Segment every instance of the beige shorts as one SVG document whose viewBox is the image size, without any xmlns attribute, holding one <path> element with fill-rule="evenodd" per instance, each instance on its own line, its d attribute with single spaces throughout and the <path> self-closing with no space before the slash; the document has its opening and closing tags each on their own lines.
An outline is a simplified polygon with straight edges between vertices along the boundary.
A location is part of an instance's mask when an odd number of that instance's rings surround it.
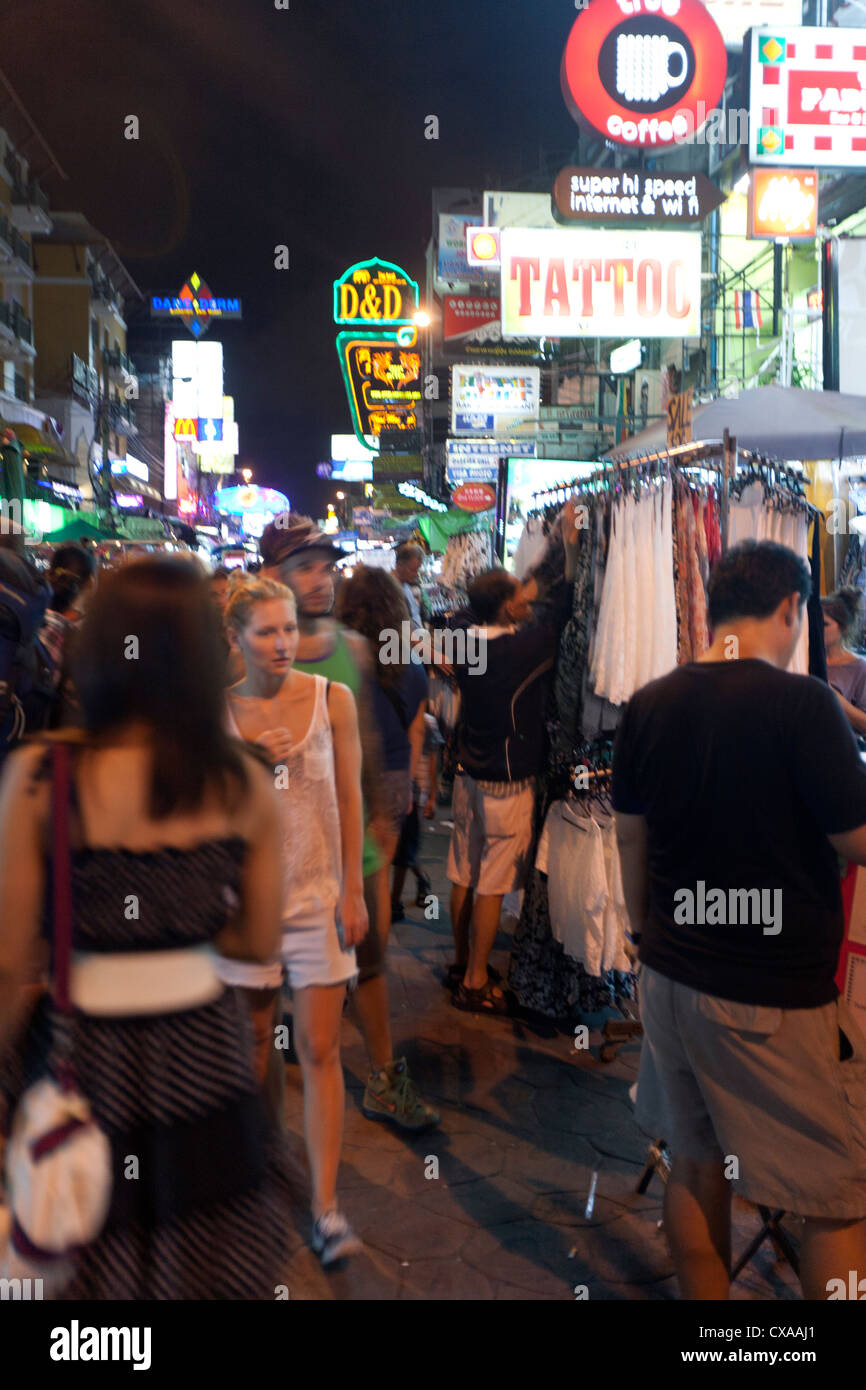
<svg viewBox="0 0 866 1390">
<path fill-rule="evenodd" d="M 866 1039 L 843 999 L 816 1008 L 791 1010 L 729 1002 L 674 982 L 644 966 L 640 976 L 641 1015 L 645 1031 L 636 1104 L 636 1119 L 641 1128 L 668 1143 L 675 1157 L 738 1162 L 731 1172 L 733 1185 L 747 1200 L 807 1217 L 844 1220 L 866 1218 Z"/>
<path fill-rule="evenodd" d="M 504 895 L 523 886 L 532 836 L 534 799 L 534 779 L 513 783 L 497 783 L 477 782 L 465 772 L 459 772 L 454 781 L 452 808 L 454 824 L 450 842 L 447 875 L 451 883 L 472 888 L 480 895 Z"/>
<path fill-rule="evenodd" d="M 296 927 L 284 923 L 281 950 L 282 959 L 290 987 L 295 990 L 313 985 L 330 986 L 348 982 L 358 975 L 355 949 L 343 950 L 339 937 L 336 923 L 333 918 L 325 925 Z"/>
</svg>

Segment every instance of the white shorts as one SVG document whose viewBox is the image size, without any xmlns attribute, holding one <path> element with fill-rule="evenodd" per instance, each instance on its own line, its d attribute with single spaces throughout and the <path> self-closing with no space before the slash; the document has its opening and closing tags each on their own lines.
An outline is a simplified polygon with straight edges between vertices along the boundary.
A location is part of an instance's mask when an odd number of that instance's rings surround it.
<svg viewBox="0 0 866 1390">
<path fill-rule="evenodd" d="M 455 885 L 473 888 L 477 894 L 495 896 L 504 895 L 522 888 L 528 864 L 528 857 L 532 836 L 535 792 L 533 778 L 515 783 L 481 783 L 462 771 L 455 777 L 452 802 L 453 829 L 449 849 L 447 877 Z"/>
<path fill-rule="evenodd" d="M 343 951 L 335 923 L 332 919 L 323 926 L 298 926 L 284 925 L 282 939 L 282 958 L 290 986 L 294 991 L 312 985 L 330 986 L 347 982 L 357 977 L 358 969 L 354 947 Z"/>
</svg>

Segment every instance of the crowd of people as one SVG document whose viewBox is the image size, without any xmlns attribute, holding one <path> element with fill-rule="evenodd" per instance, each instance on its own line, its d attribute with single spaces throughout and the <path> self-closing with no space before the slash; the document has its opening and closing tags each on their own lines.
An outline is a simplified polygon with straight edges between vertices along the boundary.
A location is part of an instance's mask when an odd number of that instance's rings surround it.
<svg viewBox="0 0 866 1390">
<path fill-rule="evenodd" d="M 489 962 L 506 895 L 522 887 L 533 837 L 534 787 L 545 763 L 545 713 L 582 535 L 570 500 L 551 531 L 563 582 L 551 586 L 543 563 L 522 583 L 498 567 L 472 581 L 464 624 L 482 646 L 484 662 L 427 669 L 417 651 L 383 660 L 385 634 L 420 629 L 420 546 L 400 546 L 393 572 L 361 566 L 338 580 L 339 548 L 308 518 L 288 514 L 265 529 L 254 571 L 207 570 L 191 555 L 151 556 L 102 575 L 86 547 L 59 546 L 44 573 L 30 565 L 19 537 L 3 537 L 0 556 L 0 1096 L 4 1133 L 11 1136 L 29 1089 L 58 1074 L 58 885 L 68 878 L 73 958 L 64 1058 L 110 1148 L 111 1183 L 101 1229 L 75 1252 L 59 1291 L 65 1298 L 271 1298 L 285 1259 L 291 1187 L 283 1116 L 288 1048 L 300 1064 L 313 1248 L 327 1267 L 362 1248 L 339 1202 L 339 1174 L 345 1104 L 340 1028 L 347 1011 L 362 1033 L 369 1064 L 361 1111 L 368 1118 L 414 1134 L 442 1123 L 391 1039 L 387 961 L 390 926 L 401 919 L 407 872 L 421 907 L 431 900 L 421 846 L 421 818 L 434 815 L 442 738 L 431 704 L 431 678 L 447 682 L 459 707 L 448 863 L 454 958 L 444 977 L 456 1009 L 507 1017 L 516 1003 Z M 666 1225 L 684 1297 L 726 1297 L 730 1274 L 730 1189 L 724 1159 L 737 1154 L 746 1196 L 805 1217 L 802 1278 L 807 1297 L 818 1297 L 834 1271 L 866 1266 L 866 1043 L 833 984 L 843 928 L 837 856 L 866 865 L 866 776 L 853 734 L 866 731 L 866 663 L 845 645 L 856 619 L 856 597 L 843 589 L 823 601 L 830 686 L 785 671 L 799 638 L 811 577 L 792 551 L 767 541 L 734 547 L 714 568 L 709 589 L 710 651 L 635 694 L 618 726 L 613 795 L 626 904 L 640 958 L 644 1040 L 637 1102 L 641 1126 L 670 1140 L 675 1161 L 666 1193 Z M 685 885 L 704 881 L 734 890 L 753 881 L 783 894 L 786 927 L 781 936 L 687 930 L 672 906 Z M 36 1270 L 45 1252 L 26 1234 L 8 1181 L 10 1247 Z M 138 1182 L 123 1181 L 130 1155 L 141 1160 Z"/>
</svg>

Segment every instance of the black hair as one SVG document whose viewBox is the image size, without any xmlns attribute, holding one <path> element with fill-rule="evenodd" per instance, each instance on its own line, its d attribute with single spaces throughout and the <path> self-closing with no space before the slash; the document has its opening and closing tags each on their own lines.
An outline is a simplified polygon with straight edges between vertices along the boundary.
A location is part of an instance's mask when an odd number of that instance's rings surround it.
<svg viewBox="0 0 866 1390">
<path fill-rule="evenodd" d="M 491 624 L 496 620 L 504 604 L 514 596 L 516 582 L 515 577 L 502 568 L 497 567 L 483 573 L 469 584 L 467 594 L 471 608 L 476 619 L 481 624 Z"/>
<path fill-rule="evenodd" d="M 749 540 L 734 546 L 718 561 L 710 577 L 708 588 L 708 610 L 710 625 L 714 630 L 725 621 L 747 618 L 763 619 L 769 617 L 786 597 L 796 592 L 802 605 L 808 598 L 813 588 L 809 566 L 789 548 L 772 541 L 757 542 Z"/>
<path fill-rule="evenodd" d="M 205 577 L 194 563 L 180 557 L 154 557 L 130 563 L 102 579 L 74 642 L 71 665 L 87 731 L 99 739 L 138 720 L 150 729 L 153 752 L 150 810 L 154 819 L 163 819 L 175 810 L 198 810 L 209 791 L 216 790 L 227 807 L 235 805 L 248 786 L 243 758 L 226 732 L 222 678 L 225 651 L 220 625 Z"/>
<path fill-rule="evenodd" d="M 862 595 L 858 589 L 851 587 L 844 587 L 821 599 L 823 613 L 837 623 L 841 630 L 843 638 L 848 639 L 856 634 L 859 626 Z"/>
<path fill-rule="evenodd" d="M 54 586 L 56 574 L 61 571 L 78 577 L 82 587 L 96 572 L 96 556 L 77 543 L 68 543 L 57 547 L 53 552 L 48 575 L 49 582 Z"/>
</svg>

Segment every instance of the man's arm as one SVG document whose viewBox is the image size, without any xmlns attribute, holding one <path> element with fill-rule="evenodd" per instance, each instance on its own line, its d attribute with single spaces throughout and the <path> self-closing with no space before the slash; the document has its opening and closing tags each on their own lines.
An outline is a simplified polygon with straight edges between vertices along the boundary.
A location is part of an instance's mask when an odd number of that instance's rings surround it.
<svg viewBox="0 0 866 1390">
<path fill-rule="evenodd" d="M 833 691 L 855 732 L 862 734 L 866 734 L 866 712 L 859 709 L 837 691 Z"/>
<path fill-rule="evenodd" d="M 620 858 L 624 896 L 633 940 L 638 943 L 647 917 L 649 902 L 648 842 L 647 825 L 645 816 L 629 814 L 617 811 L 615 815 L 616 835 Z"/>
<path fill-rule="evenodd" d="M 366 814 L 368 822 L 378 822 L 384 817 L 384 809 L 380 779 L 377 771 L 382 765 L 381 741 L 375 721 L 371 683 L 375 678 L 369 649 L 366 639 L 349 629 L 343 629 L 343 634 L 361 675 L 361 687 L 356 704 L 362 757 L 361 766 L 361 786 Z"/>
</svg>

